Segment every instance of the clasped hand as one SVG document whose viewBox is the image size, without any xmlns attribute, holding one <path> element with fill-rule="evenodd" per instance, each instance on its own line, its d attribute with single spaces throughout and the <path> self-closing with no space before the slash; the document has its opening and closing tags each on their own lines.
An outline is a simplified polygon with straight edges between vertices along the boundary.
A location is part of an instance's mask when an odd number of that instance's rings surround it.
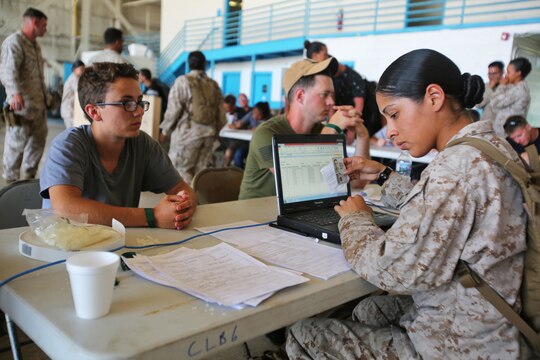
<svg viewBox="0 0 540 360">
<path fill-rule="evenodd" d="M 185 228 L 191 221 L 195 210 L 196 204 L 186 191 L 180 191 L 177 195 L 166 195 L 154 209 L 156 221 L 156 226 L 162 228 L 171 228 L 179 230 Z"/>
<path fill-rule="evenodd" d="M 334 106 L 335 112 L 329 121 L 329 122 L 338 126 L 342 129 L 348 129 L 353 130 L 357 137 L 369 137 L 368 131 L 364 125 L 364 121 L 361 117 L 361 114 L 356 111 L 353 106 L 347 105 L 341 106 Z"/>
</svg>

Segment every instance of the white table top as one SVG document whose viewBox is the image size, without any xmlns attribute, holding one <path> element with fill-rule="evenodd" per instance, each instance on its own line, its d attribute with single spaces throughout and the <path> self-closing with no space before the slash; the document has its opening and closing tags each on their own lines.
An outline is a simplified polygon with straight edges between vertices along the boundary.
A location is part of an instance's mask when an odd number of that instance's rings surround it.
<svg viewBox="0 0 540 360">
<path fill-rule="evenodd" d="M 213 353 L 248 340 L 374 291 L 375 287 L 361 279 L 351 271 L 326 281 L 313 278 L 307 283 L 281 291 L 257 307 L 237 310 L 206 303 L 182 292 L 147 281 L 128 272 L 119 271 L 118 278 L 120 282 L 115 289 L 110 313 L 101 319 L 85 320 L 76 317 L 71 296 L 68 274 L 63 263 L 22 277 L 0 288 L 0 308 L 42 349 L 53 359 L 106 359 L 127 358 L 150 359 L 172 358 L 177 359 L 206 357 Z M 126 241 L 128 245 L 139 245 L 136 238 L 143 238 L 147 235 L 157 238 L 162 243 L 174 242 L 198 233 L 192 227 L 222 224 L 248 219 L 261 222 L 274 220 L 276 216 L 276 197 L 256 199 L 199 206 L 190 229 L 182 231 L 138 228 L 128 228 Z M 18 254 L 18 235 L 27 228 L 0 230 L 0 279 L 4 280 L 16 273 L 44 264 L 24 257 Z M 187 246 L 200 248 L 217 244 L 220 240 L 207 236 L 187 242 Z M 139 251 L 147 255 L 169 251 L 170 246 Z M 122 249 L 119 253 L 132 250 Z"/>
<path fill-rule="evenodd" d="M 395 160 L 400 155 L 401 151 L 398 147 L 391 146 L 387 146 L 379 147 L 381 146 L 370 145 L 370 153 L 371 157 L 376 157 L 390 159 Z M 254 130 L 243 130 L 231 129 L 224 127 L 220 132 L 220 137 L 235 139 L 239 140 L 250 141 Z M 426 163 L 431 162 L 437 153 L 435 152 L 431 152 L 426 155 L 422 157 L 418 158 L 413 158 L 413 162 Z M 355 149 L 353 146 L 347 146 L 347 154 L 350 156 L 354 155 Z"/>
</svg>

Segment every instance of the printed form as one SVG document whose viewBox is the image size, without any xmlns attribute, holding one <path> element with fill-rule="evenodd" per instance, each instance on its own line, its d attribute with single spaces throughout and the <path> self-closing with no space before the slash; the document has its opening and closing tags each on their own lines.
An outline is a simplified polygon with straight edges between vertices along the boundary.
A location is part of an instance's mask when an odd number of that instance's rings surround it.
<svg viewBox="0 0 540 360">
<path fill-rule="evenodd" d="M 332 247 L 317 243 L 313 239 L 268 226 L 258 226 L 256 227 L 230 230 L 214 233 L 213 236 L 225 242 L 233 245 L 250 255 L 270 263 L 326 280 L 350 270 L 349 266 L 345 259 L 341 249 Z M 196 230 L 206 233 L 220 229 L 257 224 L 253 221 L 248 220 L 240 222 L 210 227 L 196 228 Z"/>
<path fill-rule="evenodd" d="M 226 243 L 223 243 L 212 247 L 201 249 L 191 249 L 183 247 L 165 254 L 153 256 L 143 256 L 139 255 L 131 259 L 123 258 L 127 265 L 138 275 L 152 281 L 175 288 L 207 301 L 227 306 L 241 307 L 245 305 L 255 306 L 275 292 L 285 288 L 309 281 L 309 279 L 284 269 L 268 266 Z"/>
</svg>

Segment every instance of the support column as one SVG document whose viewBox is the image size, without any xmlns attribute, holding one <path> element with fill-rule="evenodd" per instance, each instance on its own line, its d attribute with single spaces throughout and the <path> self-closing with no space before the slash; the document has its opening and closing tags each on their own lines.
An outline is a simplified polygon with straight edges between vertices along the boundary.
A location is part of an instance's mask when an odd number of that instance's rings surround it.
<svg viewBox="0 0 540 360">
<path fill-rule="evenodd" d="M 81 0 L 81 39 L 79 47 L 77 51 L 77 55 L 80 55 L 82 52 L 90 50 L 90 30 L 91 8 L 91 0 Z"/>
</svg>

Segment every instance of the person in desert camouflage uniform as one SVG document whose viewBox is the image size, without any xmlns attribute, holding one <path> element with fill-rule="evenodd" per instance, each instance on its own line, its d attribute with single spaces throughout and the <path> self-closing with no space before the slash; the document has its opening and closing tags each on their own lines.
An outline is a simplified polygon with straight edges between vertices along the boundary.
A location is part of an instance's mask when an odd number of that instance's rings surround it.
<svg viewBox="0 0 540 360">
<path fill-rule="evenodd" d="M 73 118 L 74 110 L 75 96 L 77 92 L 77 87 L 79 79 L 85 69 L 85 65 L 81 60 L 76 60 L 72 66 L 72 72 L 67 79 L 64 85 L 63 90 L 61 106 L 61 117 L 63 118 L 66 129 L 67 128 L 74 126 Z"/>
<path fill-rule="evenodd" d="M 3 176 L 7 182 L 12 182 L 22 178 L 34 178 L 45 147 L 48 129 L 46 119 L 46 90 L 43 73 L 43 60 L 40 47 L 36 41 L 37 37 L 44 36 L 47 30 L 47 18 L 44 13 L 36 9 L 28 8 L 23 15 L 24 28 L 8 36 L 3 43 L 0 55 L 0 80 L 6 89 L 7 100 L 21 125 L 7 127 L 6 131 L 3 158 Z"/>
<path fill-rule="evenodd" d="M 504 170 L 476 149 L 466 145 L 445 148 L 449 140 L 469 136 L 491 142 L 516 163 L 520 161 L 507 142 L 494 133 L 491 122 L 470 123 L 465 111 L 481 100 L 484 86 L 480 77 L 461 73 L 455 64 L 443 55 L 432 50 L 423 49 L 410 52 L 397 59 L 383 74 L 378 85 L 377 99 L 379 107 L 388 121 L 388 135 L 403 149 L 409 150 L 412 156 L 421 157 L 435 147 L 440 152 L 424 171 L 416 185 L 377 162 L 356 157 L 346 159 L 347 172 L 354 178 L 377 180 L 382 186 L 383 202 L 400 207 L 400 215 L 396 222 L 386 233 L 376 226 L 370 209 L 361 197 L 351 197 L 335 207 L 341 218 L 339 226 L 344 254 L 352 269 L 369 282 L 396 295 L 368 298 L 357 305 L 351 321 L 313 318 L 298 322 L 289 329 L 287 351 L 291 359 L 416 359 L 474 359 L 487 358 L 516 359 L 523 355 L 518 331 L 475 289 L 464 289 L 458 281 L 455 270 L 459 260 L 464 261 L 512 305 L 519 305 L 523 265 L 523 253 L 526 248 L 526 215 L 522 206 L 523 199 L 520 188 Z"/>
<path fill-rule="evenodd" d="M 161 130 L 160 142 L 164 142 L 170 136 L 170 143 L 169 156 L 175 167 L 186 182 L 190 183 L 196 172 L 214 165 L 213 154 L 213 145 L 220 130 L 226 122 L 222 96 L 218 85 L 205 74 L 206 59 L 203 53 L 199 51 L 194 51 L 188 55 L 189 66 L 191 70 L 188 75 L 179 77 L 172 86 L 169 95 L 167 109 L 164 116 L 164 120 L 160 126 Z M 220 96 L 209 96 L 205 101 L 208 105 L 208 116 L 216 117 L 210 120 L 211 124 L 197 123 L 191 119 L 193 112 L 192 106 L 193 102 L 188 76 L 197 77 L 203 81 L 213 84 L 214 92 Z"/>
</svg>

